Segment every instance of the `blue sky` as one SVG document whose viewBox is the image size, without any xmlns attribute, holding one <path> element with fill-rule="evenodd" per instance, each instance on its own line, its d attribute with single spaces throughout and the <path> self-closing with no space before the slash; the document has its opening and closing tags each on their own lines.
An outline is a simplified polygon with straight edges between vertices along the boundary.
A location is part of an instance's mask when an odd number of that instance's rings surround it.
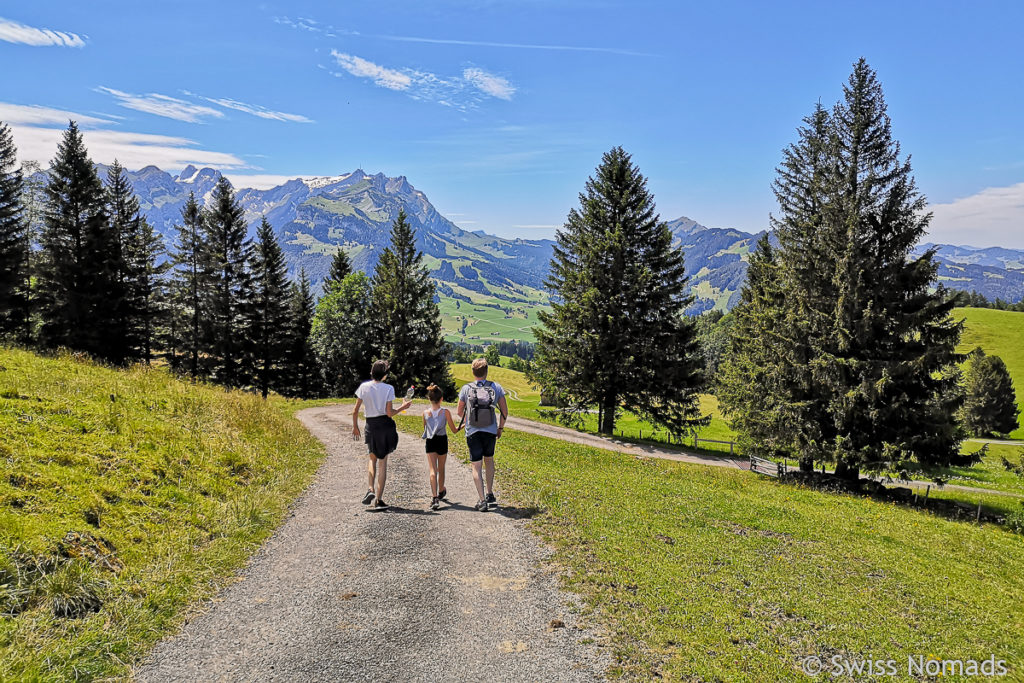
<svg viewBox="0 0 1024 683">
<path fill-rule="evenodd" d="M 48 162 L 68 115 L 81 120 L 94 160 L 108 162 L 116 156 L 129 168 L 153 163 L 174 173 L 187 163 L 220 167 L 239 185 L 268 186 L 292 176 L 337 175 L 355 169 L 405 176 L 460 226 L 509 236 L 552 237 L 604 151 L 622 144 L 648 177 L 663 219 L 687 215 L 709 226 L 762 230 L 775 203 L 769 186 L 782 148 L 794 139 L 795 128 L 818 100 L 831 105 L 857 57 L 866 56 L 885 88 L 895 135 L 912 156 L 915 173 L 936 214 L 932 237 L 947 243 L 1024 247 L 1024 49 L 1020 48 L 1024 2 L 856 2 L 699 3 L 589 0 L 374 2 L 39 2 L 0 4 L 0 119 L 11 123 L 24 158 Z"/>
</svg>

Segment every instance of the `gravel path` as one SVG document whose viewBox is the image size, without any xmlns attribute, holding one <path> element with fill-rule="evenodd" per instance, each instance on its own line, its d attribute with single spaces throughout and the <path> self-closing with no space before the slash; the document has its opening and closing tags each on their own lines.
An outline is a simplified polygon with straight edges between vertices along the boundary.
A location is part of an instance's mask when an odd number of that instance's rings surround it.
<svg viewBox="0 0 1024 683">
<path fill-rule="evenodd" d="M 521 519 L 530 512 L 503 507 L 499 512 L 479 513 L 470 509 L 476 498 L 469 467 L 449 458 L 447 486 L 453 505 L 429 513 L 429 487 L 421 440 L 403 434 L 398 451 L 391 455 L 386 500 L 394 506 L 390 511 L 369 512 L 358 502 L 366 488 L 364 447 L 350 440 L 350 406 L 330 406 L 302 411 L 298 418 L 327 446 L 329 455 L 316 479 L 276 534 L 264 545 L 241 576 L 175 636 L 160 643 L 134 675 L 141 681 L 279 680 L 284 681 L 432 681 L 449 680 L 526 681 L 590 681 L 600 679 L 611 661 L 606 649 L 596 644 L 602 638 L 579 621 L 574 598 L 558 590 L 556 570 L 543 561 L 547 553 Z"/>
</svg>

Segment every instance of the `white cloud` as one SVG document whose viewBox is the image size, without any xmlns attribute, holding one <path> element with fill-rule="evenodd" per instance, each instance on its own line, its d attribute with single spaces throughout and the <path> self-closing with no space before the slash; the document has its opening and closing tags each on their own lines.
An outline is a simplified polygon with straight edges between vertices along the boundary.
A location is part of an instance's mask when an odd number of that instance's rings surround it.
<svg viewBox="0 0 1024 683">
<path fill-rule="evenodd" d="M 463 72 L 463 78 L 482 92 L 490 96 L 506 100 L 511 100 L 512 96 L 516 91 L 515 87 L 506 79 L 475 67 L 473 68 L 466 68 Z"/>
<path fill-rule="evenodd" d="M 264 119 L 288 122 L 309 123 L 314 122 L 310 119 L 302 115 L 271 110 L 259 105 L 250 104 L 243 102 L 227 98 L 211 98 L 186 92 L 187 95 L 196 97 L 225 108 L 239 111 L 253 115 Z"/>
<path fill-rule="evenodd" d="M 475 67 L 466 68 L 461 76 L 447 77 L 406 67 L 398 69 L 385 67 L 360 57 L 332 50 L 331 54 L 339 66 L 353 76 L 370 79 L 380 87 L 403 92 L 414 99 L 433 102 L 463 111 L 474 107 L 486 97 L 493 97 L 509 101 L 517 90 L 508 80 Z M 342 75 L 334 72 L 335 77 Z"/>
<path fill-rule="evenodd" d="M 656 55 L 647 53 L 617 48 L 586 46 L 577 46 L 557 44 L 530 44 L 448 39 L 441 39 L 411 36 L 389 35 L 375 35 L 371 37 L 383 40 L 405 42 L 447 45 L 470 46 L 556 51 L 593 52 L 615 54 L 628 56 L 651 57 Z"/>
<path fill-rule="evenodd" d="M 84 47 L 85 43 L 84 39 L 75 33 L 32 27 L 0 17 L 0 41 L 35 46 Z"/>
<path fill-rule="evenodd" d="M 153 164 L 165 170 L 177 170 L 189 164 L 215 167 L 226 170 L 252 168 L 246 162 L 234 154 L 197 148 L 197 143 L 187 138 L 110 129 L 118 122 L 83 115 L 75 112 L 33 106 L 17 105 L 0 102 L 0 119 L 10 124 L 19 158 L 22 162 L 35 161 L 46 167 L 55 155 L 57 147 L 69 120 L 76 120 L 81 127 L 85 144 L 93 161 L 100 163 L 110 163 L 116 159 L 128 168 L 136 169 Z"/>
<path fill-rule="evenodd" d="M 69 120 L 75 120 L 81 127 L 114 123 L 109 119 L 89 116 L 67 111 L 35 105 L 19 105 L 0 102 L 0 120 L 12 125 L 18 124 L 35 125 L 61 125 L 66 126 Z"/>
<path fill-rule="evenodd" d="M 151 93 L 143 95 L 138 95 L 100 86 L 97 91 L 109 94 L 116 98 L 121 106 L 143 112 L 190 123 L 201 122 L 203 118 L 221 118 L 225 115 L 219 110 L 161 94 Z"/>
<path fill-rule="evenodd" d="M 1010 186 L 987 188 L 973 195 L 942 204 L 933 204 L 929 208 L 934 214 L 928 233 L 928 241 L 960 245 L 966 244 L 979 247 L 996 246 L 1011 248 L 1024 248 L 1024 182 Z"/>
<path fill-rule="evenodd" d="M 339 52 L 332 49 L 331 54 L 340 66 L 353 76 L 372 79 L 379 86 L 394 90 L 406 90 L 413 84 L 413 78 L 410 74 L 383 67 L 360 57 Z"/>
</svg>

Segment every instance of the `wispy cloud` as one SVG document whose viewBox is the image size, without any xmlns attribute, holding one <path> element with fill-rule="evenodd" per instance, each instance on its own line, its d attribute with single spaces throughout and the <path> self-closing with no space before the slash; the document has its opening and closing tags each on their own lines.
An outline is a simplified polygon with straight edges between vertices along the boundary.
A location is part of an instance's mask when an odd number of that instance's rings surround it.
<svg viewBox="0 0 1024 683">
<path fill-rule="evenodd" d="M 251 104 L 228 98 L 211 98 L 185 91 L 186 95 L 198 98 L 221 107 L 246 113 L 265 119 L 287 122 L 312 123 L 312 119 L 302 115 L 272 110 L 260 105 Z"/>
<path fill-rule="evenodd" d="M 407 90 L 412 86 L 414 77 L 418 80 L 422 79 L 426 74 L 407 69 L 403 71 L 387 68 L 360 57 L 332 50 L 331 54 L 335 59 L 338 65 L 353 76 L 372 79 L 379 86 L 394 90 Z"/>
<path fill-rule="evenodd" d="M 82 37 L 74 33 L 33 27 L 0 17 L 0 41 L 33 46 L 84 47 L 86 42 Z"/>
<path fill-rule="evenodd" d="M 155 115 L 189 123 L 201 122 L 206 118 L 221 118 L 225 115 L 220 110 L 162 94 L 152 93 L 141 95 L 129 93 L 106 87 L 100 86 L 96 90 L 110 95 L 117 99 L 120 106 Z"/>
<path fill-rule="evenodd" d="M 468 68 L 463 71 L 463 78 L 482 92 L 490 96 L 506 100 L 511 100 L 512 96 L 516 91 L 515 87 L 511 85 L 507 79 L 487 72 L 481 69 L 475 68 Z"/>
<path fill-rule="evenodd" d="M 1024 248 L 1024 182 L 1009 186 L 987 188 L 975 194 L 946 203 L 934 204 L 929 207 L 934 215 L 928 231 L 930 241 L 942 243 L 961 245 L 967 244 L 980 247 L 999 246 L 1010 248 Z"/>
<path fill-rule="evenodd" d="M 464 111 L 473 107 L 487 97 L 510 100 L 517 89 L 506 79 L 476 67 L 466 68 L 460 76 L 447 77 L 407 67 L 396 68 L 383 66 L 357 56 L 332 50 L 331 54 L 339 67 L 352 76 L 372 80 L 377 86 L 405 93 L 415 99 L 434 102 Z M 332 71 L 336 77 L 342 75 Z"/>
<path fill-rule="evenodd" d="M 579 46 L 556 44 L 534 44 L 499 42 L 432 38 L 425 37 L 376 34 L 368 37 L 391 41 L 449 45 L 455 45 L 535 50 L 585 52 L 592 52 L 614 54 L 627 56 L 650 57 L 655 55 L 649 53 L 617 48 L 594 46 Z"/>
<path fill-rule="evenodd" d="M 81 127 L 114 123 L 110 119 L 84 115 L 69 111 L 34 105 L 19 105 L 0 102 L 0 120 L 12 125 L 20 124 L 31 125 L 66 125 L 71 120 L 75 120 Z"/>
<path fill-rule="evenodd" d="M 110 163 L 117 158 L 125 167 L 136 169 L 152 164 L 167 170 L 179 169 L 189 164 L 212 166 L 222 169 L 243 169 L 252 167 L 235 154 L 198 148 L 195 141 L 181 137 L 150 134 L 111 129 L 119 125 L 116 121 L 80 114 L 75 112 L 30 105 L 20 105 L 0 102 L 0 118 L 11 125 L 19 159 L 36 161 L 45 167 L 56 153 L 57 146 L 69 120 L 74 120 L 82 127 L 85 143 L 93 160 L 100 163 Z"/>
<path fill-rule="evenodd" d="M 359 36 L 364 38 L 388 41 L 442 45 L 452 45 L 509 49 L 602 53 L 630 56 L 645 57 L 656 56 L 650 53 L 614 47 L 596 46 L 583 46 L 563 44 L 543 44 L 452 39 L 416 36 L 381 34 L 363 34 L 355 30 L 342 29 L 307 18 L 292 18 L 285 16 L 275 16 L 273 22 L 295 29 L 324 35 L 328 37 L 349 36 Z"/>
</svg>

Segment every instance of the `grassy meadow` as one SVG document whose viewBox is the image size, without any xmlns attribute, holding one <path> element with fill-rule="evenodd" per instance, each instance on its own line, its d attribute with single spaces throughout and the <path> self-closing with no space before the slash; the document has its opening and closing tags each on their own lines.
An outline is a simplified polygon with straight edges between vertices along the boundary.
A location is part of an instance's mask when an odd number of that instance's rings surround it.
<svg viewBox="0 0 1024 683">
<path fill-rule="evenodd" d="M 957 351 L 968 352 L 979 346 L 988 354 L 997 355 L 1004 361 L 1011 376 L 1016 392 L 1018 404 L 1024 413 L 1024 340 L 1024 313 L 980 308 L 960 308 L 954 310 L 954 318 L 965 320 L 965 328 Z M 1009 435 L 1015 439 L 1024 439 L 1024 427 L 1019 427 Z"/>
<path fill-rule="evenodd" d="M 885 656 L 905 661 L 909 655 L 983 659 L 992 654 L 1009 662 L 1018 676 L 1024 663 L 1024 624 L 1018 606 L 1024 591 L 1024 538 L 999 527 L 951 521 L 917 510 L 850 495 L 825 493 L 785 484 L 740 471 L 629 457 L 512 431 L 500 440 L 496 459 L 503 502 L 540 511 L 530 524 L 557 549 L 553 560 L 562 567 L 565 586 L 583 595 L 587 612 L 610 630 L 616 656 L 612 674 L 645 679 L 724 681 L 807 680 L 799 668 L 800 658 L 812 655 Z M 400 417 L 401 428 L 418 432 L 417 417 Z M 466 458 L 464 439 L 452 439 L 453 453 Z M 906 668 L 895 680 L 907 680 Z"/>
<path fill-rule="evenodd" d="M 85 680 L 119 677 L 159 638 L 177 629 L 190 607 L 225 583 L 280 522 L 289 504 L 309 483 L 324 455 L 321 445 L 290 415 L 298 404 L 179 381 L 165 371 L 153 369 L 113 370 L 65 355 L 49 359 L 18 350 L 0 349 L 0 590 L 0 680 Z"/>
</svg>

